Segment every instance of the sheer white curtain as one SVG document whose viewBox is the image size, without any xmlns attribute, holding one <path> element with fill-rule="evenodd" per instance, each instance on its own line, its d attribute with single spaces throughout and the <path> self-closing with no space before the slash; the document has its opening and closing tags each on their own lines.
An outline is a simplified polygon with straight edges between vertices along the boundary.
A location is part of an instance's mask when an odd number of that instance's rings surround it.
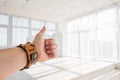
<svg viewBox="0 0 120 80">
<path fill-rule="evenodd" d="M 116 61 L 117 59 L 117 43 L 116 39 L 117 39 L 116 35 L 117 31 L 117 8 L 113 8 L 99 12 L 98 13 L 83 17 L 72 21 L 68 23 L 67 29 L 68 31 L 68 37 L 67 42 L 68 47 L 67 48 L 68 52 L 68 56 L 72 56 L 73 57 L 75 56 L 87 59 L 103 60 L 106 61 Z"/>
<path fill-rule="evenodd" d="M 81 18 L 79 25 L 79 30 L 80 34 L 79 32 L 80 36 L 79 34 L 80 40 L 80 45 L 79 43 L 80 47 L 79 50 L 80 48 L 80 52 L 81 58 L 90 59 L 91 59 L 95 58 L 95 54 L 96 42 L 96 14 L 93 14 L 93 15 L 82 17 L 84 18 Z"/>
<path fill-rule="evenodd" d="M 79 45 L 78 33 L 77 32 L 75 33 L 68 34 L 67 40 L 68 38 L 67 45 L 68 43 L 67 48 L 67 50 L 68 56 L 77 57 L 79 57 L 80 56 L 79 51 L 79 47 L 78 43 Z"/>
<path fill-rule="evenodd" d="M 67 26 L 67 30 L 68 34 L 67 39 L 67 56 L 78 57 L 80 57 L 79 50 L 79 36 L 78 32 L 79 20 L 81 19 L 76 19 L 78 20 L 71 21 Z"/>
<path fill-rule="evenodd" d="M 111 8 L 113 9 L 109 9 L 101 12 L 97 14 L 97 46 L 96 59 L 100 60 L 115 61 L 117 60 L 117 43 L 115 42 L 117 42 L 116 38 L 117 40 L 116 34 L 117 36 L 116 32 L 117 34 L 117 22 L 116 24 L 117 20 L 117 13 L 116 8 Z"/>
</svg>

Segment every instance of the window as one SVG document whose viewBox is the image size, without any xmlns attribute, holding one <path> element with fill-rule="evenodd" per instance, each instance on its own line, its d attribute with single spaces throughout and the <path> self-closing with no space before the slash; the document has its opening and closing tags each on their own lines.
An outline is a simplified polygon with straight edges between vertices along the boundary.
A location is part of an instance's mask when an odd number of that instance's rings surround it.
<svg viewBox="0 0 120 80">
<path fill-rule="evenodd" d="M 45 38 L 52 38 L 56 39 L 56 24 L 51 22 L 46 22 L 45 26 L 46 26 L 47 31 L 45 35 Z"/>
<path fill-rule="evenodd" d="M 43 21 L 31 20 L 31 27 L 34 28 L 40 29 L 44 26 L 44 22 Z"/>
<path fill-rule="evenodd" d="M 117 49 L 116 40 L 116 35 L 117 29 L 115 28 L 116 26 L 115 25 L 111 25 L 107 26 L 105 24 L 104 28 L 98 29 L 97 32 L 97 45 L 98 43 L 97 49 L 98 47 L 97 55 L 97 59 L 101 59 L 106 60 L 113 61 L 117 59 L 117 51 L 116 53 Z"/>
<path fill-rule="evenodd" d="M 80 51 L 80 57 L 82 58 L 93 59 L 94 56 L 96 43 L 95 44 L 96 40 L 96 30 L 97 20 L 96 22 L 97 18 L 97 15 L 95 14 L 87 16 L 81 18 L 79 22 L 79 34 L 80 42 L 79 40 L 80 49 L 79 47 Z"/>
<path fill-rule="evenodd" d="M 110 8 L 112 9 L 105 10 L 92 15 L 86 16 L 73 20 L 68 23 L 67 29 L 68 33 L 67 44 L 67 55 L 70 56 L 75 57 L 75 55 L 76 55 L 82 58 L 86 59 L 92 59 L 108 61 L 116 61 L 117 59 L 117 44 L 116 40 L 117 30 L 117 8 Z"/>
<path fill-rule="evenodd" d="M 56 31 L 47 31 L 45 35 L 45 38 L 52 38 L 56 39 Z"/>
<path fill-rule="evenodd" d="M 48 22 L 44 21 L 31 19 L 22 17 L 14 16 L 12 15 L 0 14 L 0 38 L 1 36 L 0 41 L 0 45 L 1 49 L 3 46 L 4 48 L 7 47 L 15 46 L 22 43 L 24 44 L 25 43 L 28 41 L 32 41 L 33 40 L 35 36 L 45 24 L 46 22 L 47 30 L 47 34 L 46 32 L 47 37 L 51 37 L 56 39 L 56 24 L 52 22 Z"/>
<path fill-rule="evenodd" d="M 12 18 L 13 22 L 12 24 L 13 26 L 12 30 L 13 28 L 12 32 L 13 30 L 12 35 L 12 45 L 17 45 L 21 43 L 26 43 L 27 42 L 29 38 L 29 33 L 28 35 L 29 31 L 29 20 L 25 18 L 13 16 L 13 20 Z"/>
<path fill-rule="evenodd" d="M 103 60 L 116 61 L 117 57 L 117 49 L 116 38 L 117 40 L 116 35 L 117 31 L 116 27 L 117 28 L 116 20 L 117 22 L 116 13 L 116 8 L 113 8 L 106 10 L 99 13 L 98 12 L 97 19 L 97 28 L 98 26 L 97 31 L 97 51 L 96 49 L 97 53 L 96 55 L 97 59 Z"/>
<path fill-rule="evenodd" d="M 80 57 L 86 59 L 92 59 L 96 56 L 93 55 L 95 55 L 96 41 L 96 31 L 89 31 L 87 32 L 83 32 L 79 33 L 80 41 L 79 40 L 80 49 L 79 47 L 80 51 Z"/>
<path fill-rule="evenodd" d="M 51 22 L 46 22 L 45 27 L 46 25 L 47 30 L 56 30 L 56 24 Z"/>
<path fill-rule="evenodd" d="M 29 37 L 28 34 L 28 29 L 15 28 L 13 28 L 13 40 L 12 38 L 13 42 L 12 41 L 13 45 L 17 45 L 21 43 L 26 43 L 27 42 Z"/>
<path fill-rule="evenodd" d="M 6 47 L 7 45 L 7 29 L 5 28 L 0 28 L 0 38 L 1 36 L 0 41 L 0 47 Z"/>
<path fill-rule="evenodd" d="M 33 40 L 35 36 L 40 30 L 40 28 L 41 30 L 44 25 L 45 25 L 47 30 L 46 29 L 45 38 L 52 38 L 56 39 L 56 24 L 52 22 L 46 22 L 46 23 L 42 21 L 35 20 L 31 20 L 31 34 L 32 38 L 31 36 L 31 42 Z"/>
<path fill-rule="evenodd" d="M 105 10 L 101 12 L 100 11 L 97 15 L 97 24 L 100 25 L 105 24 L 114 23 L 117 19 L 116 13 L 117 15 L 116 10 L 118 8 L 110 8 L 112 9 Z"/>
<path fill-rule="evenodd" d="M 28 24 L 29 24 L 28 21 L 29 23 L 28 19 L 23 18 L 19 17 L 15 17 L 14 15 L 13 20 L 12 26 L 13 24 L 13 26 L 24 27 L 29 27 Z"/>
<path fill-rule="evenodd" d="M 31 34 L 30 41 L 32 41 L 37 33 L 39 32 L 44 25 L 44 22 L 43 21 L 35 20 L 31 20 Z"/>
<path fill-rule="evenodd" d="M 74 57 L 79 57 L 80 56 L 79 53 L 79 47 L 78 43 L 79 45 L 78 33 L 70 33 L 72 34 L 68 34 L 67 40 L 68 38 L 67 45 L 68 43 L 67 48 L 68 48 L 67 51 L 68 54 L 66 55 Z"/>
<path fill-rule="evenodd" d="M 69 24 L 68 22 L 67 29 L 68 34 L 69 33 L 67 37 L 67 41 L 68 39 L 67 44 L 68 44 L 67 47 L 67 52 L 68 54 L 67 53 L 68 56 L 79 57 L 80 56 L 79 53 L 79 44 L 78 46 L 79 42 L 79 38 L 78 35 L 79 37 L 78 32 L 79 21 L 81 20 L 77 19 L 73 21 L 72 20 Z"/>
<path fill-rule="evenodd" d="M 70 21 L 67 25 L 67 32 L 73 32 L 78 31 L 78 30 L 80 19 L 75 19 L 77 20 Z"/>
<path fill-rule="evenodd" d="M 41 30 L 32 30 L 32 36 L 34 36 Z"/>
<path fill-rule="evenodd" d="M 8 25 L 9 23 L 9 19 L 8 21 L 9 16 L 8 15 L 0 14 L 0 24 L 3 25 Z"/>
<path fill-rule="evenodd" d="M 6 47 L 7 45 L 7 30 L 8 26 L 6 25 L 9 25 L 9 16 L 4 14 L 0 14 L 0 38 L 1 36 L 0 41 L 0 47 Z"/>
</svg>

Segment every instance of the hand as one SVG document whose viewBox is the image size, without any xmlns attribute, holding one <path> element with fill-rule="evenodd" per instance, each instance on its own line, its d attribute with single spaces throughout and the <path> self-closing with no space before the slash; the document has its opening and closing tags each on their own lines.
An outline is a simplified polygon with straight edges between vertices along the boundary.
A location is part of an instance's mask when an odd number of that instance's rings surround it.
<svg viewBox="0 0 120 80">
<path fill-rule="evenodd" d="M 32 43 L 36 46 L 38 53 L 38 61 L 41 62 L 51 59 L 56 57 L 56 44 L 54 39 L 44 39 L 44 35 L 46 31 L 46 29 L 44 26 L 41 31 L 40 29 L 40 31 L 36 36 Z"/>
</svg>

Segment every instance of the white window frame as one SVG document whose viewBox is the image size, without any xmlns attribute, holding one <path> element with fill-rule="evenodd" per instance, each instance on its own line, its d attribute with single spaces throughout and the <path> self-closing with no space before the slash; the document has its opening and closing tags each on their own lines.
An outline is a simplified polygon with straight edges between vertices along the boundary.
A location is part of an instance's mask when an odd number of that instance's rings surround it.
<svg viewBox="0 0 120 80">
<path fill-rule="evenodd" d="M 57 35 L 57 27 L 58 29 L 57 25 L 58 26 L 56 22 L 48 21 L 36 19 L 24 17 L 20 16 L 7 14 L 3 13 L 0 13 L 0 15 L 4 14 L 2 15 L 8 15 L 9 17 L 8 21 L 9 19 L 9 24 L 7 25 L 2 25 L 0 24 L 1 29 L 3 26 L 3 28 L 7 28 L 7 46 L 2 47 L 1 45 L 0 48 L 5 48 L 13 46 L 12 43 L 13 41 L 12 40 L 13 36 L 12 31 L 13 33 L 13 28 L 19 28 L 24 29 L 28 29 L 28 32 L 29 40 L 30 42 L 30 38 L 32 37 L 32 30 L 34 29 L 35 30 L 39 30 L 37 29 L 32 28 L 31 25 L 31 20 L 36 20 L 45 22 L 44 23 L 45 26 L 45 23 L 50 22 L 54 23 L 56 28 L 56 30 L 54 30 L 56 33 Z M 13 16 L 18 17 L 28 19 L 28 27 L 12 26 L 14 25 L 12 25 L 13 21 L 12 18 L 15 17 Z"/>
</svg>

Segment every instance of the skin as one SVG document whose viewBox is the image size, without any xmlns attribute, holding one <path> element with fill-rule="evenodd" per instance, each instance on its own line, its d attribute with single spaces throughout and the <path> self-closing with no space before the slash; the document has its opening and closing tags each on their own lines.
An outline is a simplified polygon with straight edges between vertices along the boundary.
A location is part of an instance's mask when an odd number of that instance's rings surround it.
<svg viewBox="0 0 120 80">
<path fill-rule="evenodd" d="M 16 47 L 14 48 L 4 49 L 0 50 L 0 79 L 3 80 L 7 78 L 7 77 L 23 68 L 23 67 L 27 65 L 26 64 L 27 62 L 25 52 L 20 48 Z M 33 44 L 35 45 L 38 53 L 38 61 L 41 62 L 48 61 L 46 60 L 52 59 L 56 57 L 56 44 L 54 39 L 44 39 L 44 35 L 46 31 L 46 29 L 44 26 L 42 30 L 40 30 L 40 31 L 36 36 L 32 43 Z"/>
</svg>

